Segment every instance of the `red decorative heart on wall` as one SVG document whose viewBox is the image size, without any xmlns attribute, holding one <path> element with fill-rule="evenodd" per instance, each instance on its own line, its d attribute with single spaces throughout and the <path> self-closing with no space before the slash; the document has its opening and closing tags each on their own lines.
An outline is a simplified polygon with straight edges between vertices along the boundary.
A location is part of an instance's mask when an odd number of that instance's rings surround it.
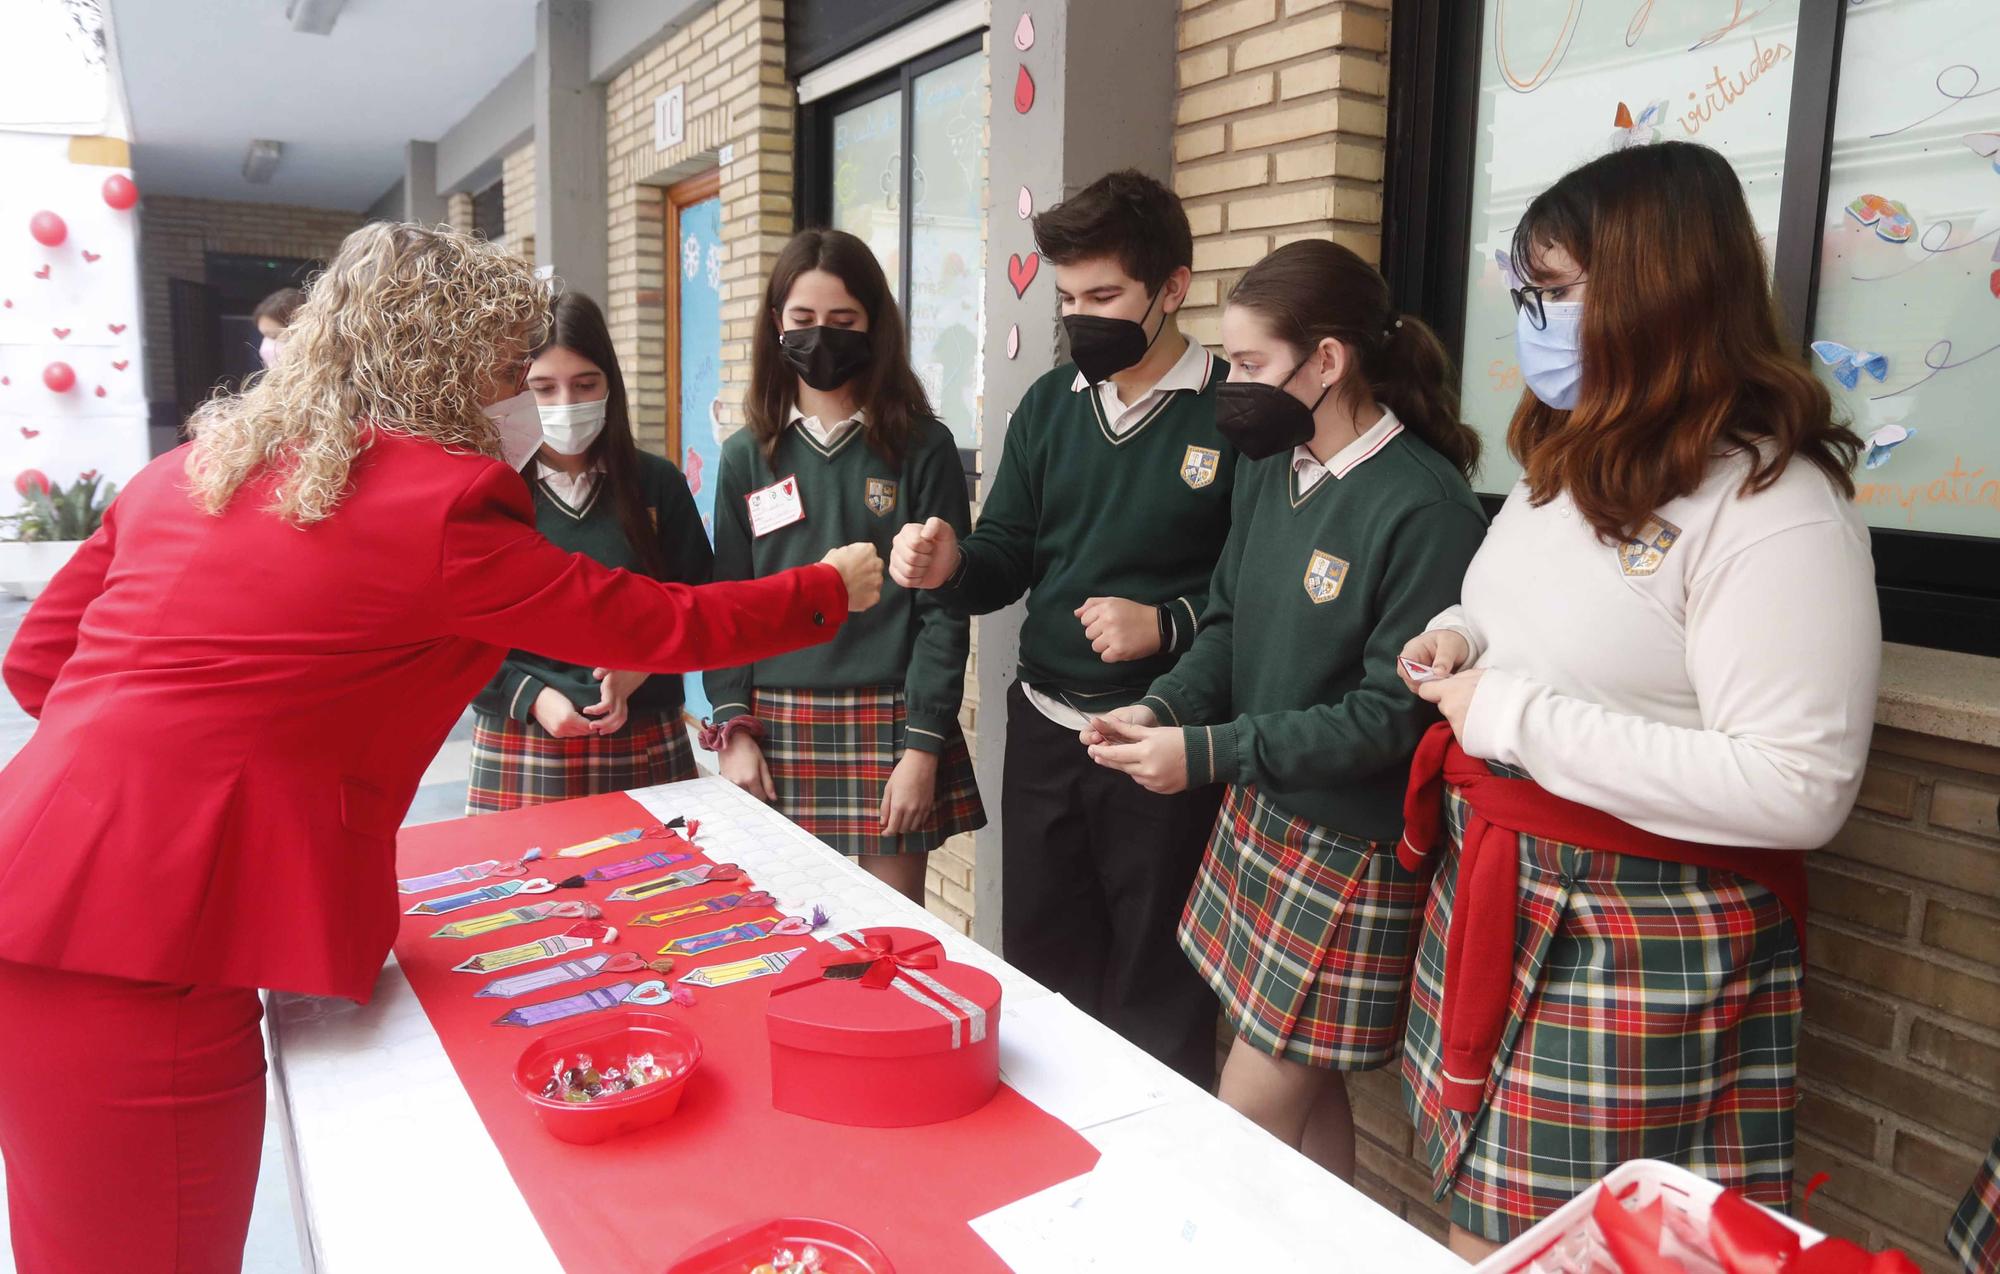
<svg viewBox="0 0 2000 1274">
<path fill-rule="evenodd" d="M 28 439 L 32 439 L 40 436 L 41 431 L 23 426 L 20 430 L 23 437 Z"/>
<path fill-rule="evenodd" d="M 1018 297 L 1022 296 L 1035 278 L 1039 269 L 1039 253 L 1031 252 L 1024 257 L 1019 254 L 1011 254 L 1007 266 L 1009 280 Z"/>
<path fill-rule="evenodd" d="M 1989 281 L 1989 287 L 1995 297 L 2000 299 L 2000 270 L 1996 270 L 1991 275 Z"/>
<path fill-rule="evenodd" d="M 46 280 L 50 278 L 51 268 L 47 263 L 41 269 L 35 272 L 35 278 Z"/>
<path fill-rule="evenodd" d="M 122 372 L 129 367 L 129 360 L 118 360 L 111 364 L 115 370 Z"/>
<path fill-rule="evenodd" d="M 1034 104 L 1036 91 L 1034 82 L 1025 65 L 1018 67 L 1014 93 L 1014 105 L 1017 113 L 1024 114 L 1028 113 Z"/>
<path fill-rule="evenodd" d="M 4 308 L 13 308 L 13 301 L 9 298 L 4 300 Z"/>
<path fill-rule="evenodd" d="M 81 255 L 86 263 L 94 263 L 101 259 L 101 254 L 93 253 L 87 250 L 82 250 Z"/>
<path fill-rule="evenodd" d="M 113 335 L 120 334 L 126 330 L 126 324 L 108 324 L 108 329 Z"/>
<path fill-rule="evenodd" d="M 98 385 L 94 391 L 96 397 L 102 398 L 107 396 L 107 391 L 102 385 Z"/>
<path fill-rule="evenodd" d="M 60 340 L 65 339 L 71 334 L 72 329 L 60 327 L 55 327 L 51 329 L 56 338 Z"/>
<path fill-rule="evenodd" d="M 6 376 L 0 376 L 0 386 L 7 386 L 11 385 L 11 378 Z"/>
</svg>

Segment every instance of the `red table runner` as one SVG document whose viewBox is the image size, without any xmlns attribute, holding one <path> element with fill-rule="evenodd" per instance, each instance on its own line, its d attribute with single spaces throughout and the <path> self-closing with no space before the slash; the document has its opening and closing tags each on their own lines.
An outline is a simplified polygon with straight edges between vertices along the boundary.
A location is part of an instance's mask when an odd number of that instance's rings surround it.
<svg viewBox="0 0 2000 1274">
<path fill-rule="evenodd" d="M 451 971 L 466 956 L 562 932 L 574 921 L 551 920 L 461 941 L 429 937 L 443 923 L 534 901 L 587 899 L 599 902 L 621 934 L 611 949 L 653 954 L 671 938 L 758 917 L 751 911 L 696 918 L 665 928 L 627 929 L 627 920 L 643 910 L 745 889 L 743 881 L 685 889 L 647 903 L 604 903 L 604 895 L 628 879 L 475 907 L 443 917 L 406 915 L 395 947 L 397 958 L 510 1172 L 561 1263 L 572 1274 L 658 1274 L 689 1245 L 721 1228 L 773 1216 L 798 1215 L 838 1221 L 871 1236 L 902 1274 L 1006 1269 L 965 1223 L 973 1217 L 1092 1168 L 1098 1153 L 1082 1136 L 1005 1086 L 980 1112 L 948 1123 L 905 1129 L 848 1128 L 773 1110 L 763 1009 L 773 977 L 717 989 L 697 988 L 694 1007 L 662 1006 L 699 1033 L 705 1055 L 676 1114 L 657 1127 L 592 1146 L 571 1145 L 552 1138 L 512 1084 L 512 1067 L 534 1039 L 583 1019 L 537 1030 L 492 1024 L 509 1008 L 616 981 L 615 974 L 502 1001 L 473 997 L 487 977 Z M 399 876 L 413 876 L 489 859 L 511 859 L 537 845 L 550 854 L 565 846 L 656 821 L 644 808 L 621 794 L 405 829 L 399 840 Z M 809 938 L 777 937 L 678 960 L 669 982 L 692 969 L 816 942 Z M 554 880 L 663 847 L 644 841 L 574 860 L 544 859 L 530 870 Z M 728 846 L 705 836 L 699 861 L 729 861 Z M 438 1171 L 451 1172 L 450 1147 L 438 1146 Z M 402 908 L 454 890 L 403 897 Z"/>
</svg>

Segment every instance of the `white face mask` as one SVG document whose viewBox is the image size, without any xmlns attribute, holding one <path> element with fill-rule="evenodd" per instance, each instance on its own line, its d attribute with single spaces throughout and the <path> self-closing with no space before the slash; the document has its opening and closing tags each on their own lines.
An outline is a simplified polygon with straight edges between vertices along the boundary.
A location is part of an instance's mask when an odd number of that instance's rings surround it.
<svg viewBox="0 0 2000 1274">
<path fill-rule="evenodd" d="M 258 349 L 259 356 L 263 366 L 267 369 L 275 365 L 282 353 L 282 344 L 275 338 L 267 336 L 262 339 Z"/>
<path fill-rule="evenodd" d="M 500 435 L 503 463 L 519 471 L 535 454 L 543 443 L 541 420 L 534 393 L 524 389 L 518 394 L 482 408 L 482 413 L 494 423 Z"/>
<path fill-rule="evenodd" d="M 1582 302 L 1551 302 L 1544 303 L 1545 328 L 1534 328 L 1525 309 L 1518 313 L 1516 339 L 1519 365 L 1528 387 L 1547 406 L 1560 410 L 1573 410 L 1579 398 L 1582 360 L 1580 330 Z"/>
<path fill-rule="evenodd" d="M 588 449 L 600 434 L 604 425 L 607 400 L 600 400 L 538 407 L 543 440 L 554 451 L 567 456 L 580 455 Z"/>
</svg>

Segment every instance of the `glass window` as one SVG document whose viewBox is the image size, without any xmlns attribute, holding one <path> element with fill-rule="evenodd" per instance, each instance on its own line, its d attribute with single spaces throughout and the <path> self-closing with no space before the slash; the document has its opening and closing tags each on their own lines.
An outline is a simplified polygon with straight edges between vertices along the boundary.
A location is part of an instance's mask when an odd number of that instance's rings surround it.
<svg viewBox="0 0 2000 1274">
<path fill-rule="evenodd" d="M 1840 411 L 1873 445 L 1857 479 L 1859 500 L 1871 524 L 1891 528 L 1985 536 L 2000 534 L 2000 430 L 1994 427 L 1994 403 L 2000 400 L 2000 82 L 1983 82 L 1981 72 L 2000 73 L 2000 24 L 1993 23 L 1993 0 L 1880 0 L 1850 8 L 1846 17 L 1813 329 L 1815 361 Z"/>
<path fill-rule="evenodd" d="M 900 303 L 901 244 L 900 197 L 902 181 L 901 92 L 894 92 L 836 114 L 833 125 L 833 204 L 831 224 L 866 241 L 880 262 Z"/>
<path fill-rule="evenodd" d="M 1799 14 L 1798 0 L 1745 3 L 1586 5 L 1583 0 L 1489 0 L 1484 7 L 1478 116 L 1472 184 L 1462 381 L 1463 412 L 1487 442 L 1477 488 L 1492 493 L 1506 492 L 1520 472 L 1505 448 L 1505 431 L 1524 389 L 1515 357 L 1515 319 L 1500 258 L 1528 201 L 1571 168 L 1618 146 L 1664 139 L 1692 140 L 1715 147 L 1732 160 L 1745 186 L 1752 213 L 1766 232 L 1767 260 L 1775 244 Z"/>
<path fill-rule="evenodd" d="M 935 409 L 963 445 L 971 446 L 975 435 L 975 408 L 982 368 L 981 229 L 984 104 L 982 60 L 976 53 L 915 78 L 910 217 L 910 294 L 904 304 L 910 332 L 910 359 Z"/>
</svg>

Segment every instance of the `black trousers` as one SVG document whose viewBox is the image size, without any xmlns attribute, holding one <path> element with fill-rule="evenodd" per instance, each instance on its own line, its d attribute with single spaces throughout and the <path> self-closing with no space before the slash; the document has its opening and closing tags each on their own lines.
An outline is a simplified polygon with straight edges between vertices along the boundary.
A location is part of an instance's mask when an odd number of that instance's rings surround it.
<svg viewBox="0 0 2000 1274">
<path fill-rule="evenodd" d="M 1031 704 L 1017 682 L 1009 691 L 1006 753 L 1002 797 L 1002 934 L 1004 958 L 1200 1086 L 1213 1088 L 1218 1001 L 1177 945 L 1176 929 L 1218 812 L 1222 791 L 1214 786 L 1167 796 L 1147 792 L 1124 773 L 1098 766 L 1072 731 L 1049 720 Z"/>
</svg>

